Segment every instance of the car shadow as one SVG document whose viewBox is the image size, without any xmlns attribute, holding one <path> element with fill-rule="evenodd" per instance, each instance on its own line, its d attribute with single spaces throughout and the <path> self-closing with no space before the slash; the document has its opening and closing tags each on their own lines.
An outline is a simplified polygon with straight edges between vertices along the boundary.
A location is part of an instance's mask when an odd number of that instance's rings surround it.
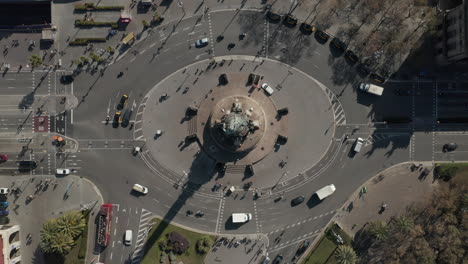
<svg viewBox="0 0 468 264">
<path fill-rule="evenodd" d="M 321 201 L 315 193 L 308 199 L 307 204 L 306 204 L 309 209 L 312 208 L 313 208 L 321 203 Z"/>
</svg>

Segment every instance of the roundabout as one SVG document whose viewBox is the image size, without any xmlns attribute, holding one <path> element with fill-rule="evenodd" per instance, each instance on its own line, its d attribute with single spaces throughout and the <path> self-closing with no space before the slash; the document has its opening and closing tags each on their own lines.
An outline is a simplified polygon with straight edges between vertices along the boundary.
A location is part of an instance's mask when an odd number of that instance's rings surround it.
<svg viewBox="0 0 468 264">
<path fill-rule="evenodd" d="M 112 240 L 119 242 L 121 230 L 133 229 L 144 235 L 147 219 L 153 215 L 186 228 L 218 235 L 235 235 L 258 234 L 268 237 L 269 242 L 265 247 L 270 254 L 291 255 L 297 244 L 305 239 L 314 239 L 337 213 L 352 192 L 364 181 L 384 168 L 408 159 L 407 149 L 394 149 L 384 136 L 378 148 L 370 135 L 377 129 L 372 123 L 369 107 L 357 103 L 357 95 L 350 84 L 336 84 L 329 62 L 333 60 L 343 63 L 342 72 L 354 70 L 340 57 L 330 57 L 330 46 L 318 44 L 313 35 L 304 35 L 298 30 L 267 22 L 263 10 L 243 10 L 227 9 L 187 17 L 159 28 L 139 41 L 110 65 L 101 76 L 80 75 L 76 78 L 75 92 L 81 103 L 73 111 L 73 124 L 68 124 L 67 131 L 80 145 L 75 158 L 68 158 L 67 162 L 81 165 L 80 173 L 87 176 L 98 186 L 106 200 L 121 207 L 114 213 L 119 219 Z M 128 102 L 122 111 L 133 110 L 129 128 L 105 126 L 105 116 L 114 114 L 115 108 L 123 94 L 128 95 Z M 336 185 L 336 192 L 321 203 L 313 203 L 310 198 L 314 192 L 329 184 Z M 113 252 L 122 256 L 133 253 L 132 259 L 137 260 L 142 257 L 129 249 L 121 250 L 107 248 L 100 258 L 108 261 Z M 367 139 L 361 155 L 348 156 L 354 139 L 359 136 Z M 243 225 L 232 225 L 232 213 L 252 213 L 252 219 Z M 134 195 L 129 191 L 136 182 L 150 190 L 143 196 Z M 208 37 L 210 43 L 202 48 L 195 48 L 194 41 Z M 300 196 L 305 196 L 305 202 L 292 208 L 291 201 Z M 204 217 L 195 217 L 185 212 L 204 211 Z M 131 149 L 141 146 L 142 152 L 133 157 Z M 282 243 L 276 243 L 275 237 L 286 231 Z M 250 75 L 259 76 L 258 82 L 250 83 Z M 238 40 L 239 32 L 248 32 L 243 40 Z M 284 52 L 285 47 L 296 49 L 293 54 Z M 223 34 L 224 40 L 215 41 L 218 34 Z M 142 245 L 137 244 L 134 251 L 141 252 Z M 274 92 L 261 88 L 266 83 Z M 226 48 L 231 41 L 237 43 L 234 47 Z M 346 134 L 353 136 L 348 141 L 344 140 Z M 117 78 L 123 68 L 125 74 Z"/>
<path fill-rule="evenodd" d="M 262 70 L 255 70 L 254 57 L 244 56 L 238 59 L 222 57 L 197 63 L 180 70 L 155 86 L 144 98 L 144 109 L 141 116 L 142 134 L 135 133 L 135 138 L 142 137 L 146 140 L 147 155 L 169 170 L 174 170 L 174 177 L 182 177 L 186 174 L 185 181 L 191 181 L 198 184 L 213 184 L 221 178 L 226 184 L 240 189 L 246 182 L 253 182 L 252 188 L 262 188 L 274 186 L 279 180 L 286 181 L 306 171 L 319 161 L 327 151 L 334 135 L 334 117 L 330 101 L 322 85 L 316 84 L 313 78 L 289 66 L 270 60 L 264 60 Z M 270 95 L 260 87 L 264 83 L 268 83 L 275 91 Z M 249 74 L 261 76 L 258 85 L 249 82 Z M 225 85 L 219 83 L 220 75 L 225 75 L 228 81 Z M 165 130 L 164 136 L 155 137 L 156 130 Z M 220 65 L 223 61 L 230 61 L 231 66 Z M 201 70 L 205 71 L 202 76 L 196 74 Z M 169 98 L 160 100 L 165 93 Z M 240 71 L 237 65 L 243 67 Z M 196 82 L 192 83 L 194 75 Z"/>
</svg>

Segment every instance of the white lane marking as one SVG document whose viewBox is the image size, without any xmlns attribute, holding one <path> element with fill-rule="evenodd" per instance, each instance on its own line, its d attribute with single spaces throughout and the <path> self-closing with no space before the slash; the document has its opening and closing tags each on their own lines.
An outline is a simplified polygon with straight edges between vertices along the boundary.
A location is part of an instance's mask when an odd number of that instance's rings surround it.
<svg viewBox="0 0 468 264">
<path fill-rule="evenodd" d="M 151 43 L 153 44 L 149 45 L 150 48 L 156 45 L 156 43 Z"/>
</svg>

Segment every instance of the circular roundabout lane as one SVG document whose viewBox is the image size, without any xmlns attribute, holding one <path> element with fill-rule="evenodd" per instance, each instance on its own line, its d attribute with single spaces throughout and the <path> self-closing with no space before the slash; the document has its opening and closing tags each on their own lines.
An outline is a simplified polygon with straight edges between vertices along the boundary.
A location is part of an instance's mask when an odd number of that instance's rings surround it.
<svg viewBox="0 0 468 264">
<path fill-rule="evenodd" d="M 145 146 L 147 151 L 143 154 L 148 162 L 157 161 L 159 165 L 173 171 L 171 182 L 182 184 L 188 182 L 210 188 L 217 182 L 240 190 L 246 182 L 253 182 L 252 188 L 272 187 L 282 181 L 286 181 L 304 172 L 320 160 L 329 147 L 334 134 L 334 117 L 331 104 L 323 85 L 318 85 L 314 79 L 295 69 L 276 61 L 265 60 L 261 69 L 254 70 L 256 63 L 251 63 L 256 57 L 221 57 L 193 64 L 176 72 L 155 86 L 143 99 L 141 115 L 137 116 L 135 138 L 147 140 Z M 227 84 L 220 84 L 221 75 L 226 77 Z M 268 92 L 260 86 L 266 82 L 269 87 Z M 249 74 L 254 72 L 252 79 L 253 83 L 249 83 Z M 203 70 L 203 75 L 197 74 Z M 150 168 L 156 167 L 150 163 Z"/>
</svg>

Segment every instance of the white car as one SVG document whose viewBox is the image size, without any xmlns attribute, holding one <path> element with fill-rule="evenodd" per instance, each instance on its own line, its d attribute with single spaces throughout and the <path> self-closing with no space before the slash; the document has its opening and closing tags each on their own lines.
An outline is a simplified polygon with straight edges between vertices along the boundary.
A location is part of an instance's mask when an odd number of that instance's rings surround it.
<svg viewBox="0 0 468 264">
<path fill-rule="evenodd" d="M 274 92 L 273 88 L 270 87 L 267 83 L 263 83 L 261 87 L 262 87 L 267 94 L 271 96 Z"/>
<path fill-rule="evenodd" d="M 133 189 L 134 190 L 143 194 L 147 194 L 148 192 L 148 188 L 145 187 L 139 184 L 134 184 Z"/>
<path fill-rule="evenodd" d="M 195 46 L 198 47 L 203 47 L 207 45 L 208 43 L 208 38 L 202 38 L 204 39 L 200 39 L 195 42 Z"/>
<path fill-rule="evenodd" d="M 72 172 L 71 171 L 70 169 L 56 169 L 56 175 L 68 175 Z"/>
<path fill-rule="evenodd" d="M 132 230 L 126 230 L 125 233 L 124 237 L 124 241 L 125 245 L 130 246 L 132 243 L 132 232 L 133 234 Z"/>
<path fill-rule="evenodd" d="M 8 194 L 9 193 L 9 189 L 7 188 L 0 188 L 0 194 Z"/>
</svg>

